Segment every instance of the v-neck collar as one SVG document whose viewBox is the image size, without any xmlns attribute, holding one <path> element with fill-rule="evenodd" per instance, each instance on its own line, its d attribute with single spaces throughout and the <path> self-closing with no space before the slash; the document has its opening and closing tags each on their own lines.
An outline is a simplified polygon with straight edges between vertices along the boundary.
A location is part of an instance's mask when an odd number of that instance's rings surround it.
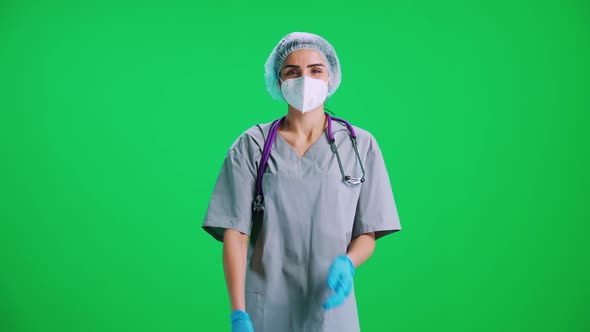
<svg viewBox="0 0 590 332">
<path fill-rule="evenodd" d="M 327 139 L 327 125 L 326 127 L 322 132 L 322 134 L 318 136 L 314 142 L 309 146 L 302 156 L 299 155 L 292 146 L 288 143 L 286 139 L 282 137 L 279 131 L 277 129 L 276 135 L 287 148 L 289 150 L 299 159 L 305 159 L 307 156 L 315 146 L 319 144 L 318 141 L 320 141 L 322 137 L 326 137 L 326 141 Z"/>
</svg>

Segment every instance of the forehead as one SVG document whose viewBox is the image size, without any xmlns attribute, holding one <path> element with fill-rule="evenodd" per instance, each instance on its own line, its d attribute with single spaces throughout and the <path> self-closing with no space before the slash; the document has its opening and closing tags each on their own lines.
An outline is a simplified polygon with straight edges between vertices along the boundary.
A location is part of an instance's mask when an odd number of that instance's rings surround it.
<svg viewBox="0 0 590 332">
<path fill-rule="evenodd" d="M 321 63 L 326 65 L 325 60 L 321 54 L 317 51 L 313 49 L 300 49 L 290 53 L 285 59 L 282 65 L 282 67 L 289 64 L 294 65 L 298 65 L 302 66 L 307 64 L 316 63 Z"/>
</svg>

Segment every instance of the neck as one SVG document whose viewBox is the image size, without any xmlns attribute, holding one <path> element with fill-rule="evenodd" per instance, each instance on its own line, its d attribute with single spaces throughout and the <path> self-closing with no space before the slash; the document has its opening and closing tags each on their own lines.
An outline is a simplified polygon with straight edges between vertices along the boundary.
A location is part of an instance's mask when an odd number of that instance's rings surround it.
<svg viewBox="0 0 590 332">
<path fill-rule="evenodd" d="M 282 125 L 282 129 L 285 131 L 294 133 L 298 136 L 309 137 L 319 132 L 323 132 L 327 126 L 327 120 L 324 112 L 323 103 L 321 106 L 309 112 L 303 113 L 289 105 L 288 112 Z"/>
</svg>

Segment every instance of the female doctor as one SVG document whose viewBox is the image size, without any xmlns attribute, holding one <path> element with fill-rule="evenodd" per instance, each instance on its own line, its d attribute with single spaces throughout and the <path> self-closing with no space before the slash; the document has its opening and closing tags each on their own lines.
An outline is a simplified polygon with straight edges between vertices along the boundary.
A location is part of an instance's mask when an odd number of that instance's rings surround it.
<svg viewBox="0 0 590 332">
<path fill-rule="evenodd" d="M 232 310 L 230 316 L 233 332 L 299 332 L 303 331 L 356 332 L 360 331 L 353 281 L 355 270 L 373 254 L 376 239 L 401 230 L 398 214 L 383 157 L 375 138 L 367 131 L 332 117 L 324 111 L 324 103 L 337 89 L 341 81 L 340 63 L 333 47 L 322 37 L 311 33 L 295 32 L 285 36 L 272 51 L 265 65 L 266 86 L 272 97 L 287 102 L 287 114 L 278 121 L 252 126 L 236 139 L 227 153 L 213 191 L 202 227 L 216 239 L 223 242 L 223 267 Z M 263 217 L 255 235 L 253 228 L 253 200 L 258 188 L 262 190 L 264 201 Z M 266 145 L 271 141 L 266 161 L 262 158 Z"/>
</svg>

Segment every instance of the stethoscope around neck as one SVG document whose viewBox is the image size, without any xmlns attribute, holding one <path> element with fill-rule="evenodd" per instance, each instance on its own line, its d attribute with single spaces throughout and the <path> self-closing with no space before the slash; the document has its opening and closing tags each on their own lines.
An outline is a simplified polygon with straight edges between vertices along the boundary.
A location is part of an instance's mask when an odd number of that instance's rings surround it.
<svg viewBox="0 0 590 332">
<path fill-rule="evenodd" d="M 327 120 L 327 130 L 328 140 L 332 150 L 336 156 L 343 181 L 355 185 L 365 182 L 365 172 L 363 164 L 358 151 L 357 136 L 351 124 L 344 119 L 333 117 L 329 114 L 325 112 Z M 264 212 L 264 198 L 262 190 L 262 180 L 272 147 L 276 138 L 279 127 L 286 117 L 284 116 L 279 119 L 273 121 L 263 148 L 262 156 L 258 167 L 256 183 L 255 196 L 252 204 L 253 216 L 252 234 L 249 236 L 253 247 L 262 223 L 262 216 Z M 363 175 L 360 177 L 353 177 L 345 173 L 339 153 L 337 148 L 332 130 L 332 120 L 342 123 L 347 127 L 352 144 Z"/>
</svg>

